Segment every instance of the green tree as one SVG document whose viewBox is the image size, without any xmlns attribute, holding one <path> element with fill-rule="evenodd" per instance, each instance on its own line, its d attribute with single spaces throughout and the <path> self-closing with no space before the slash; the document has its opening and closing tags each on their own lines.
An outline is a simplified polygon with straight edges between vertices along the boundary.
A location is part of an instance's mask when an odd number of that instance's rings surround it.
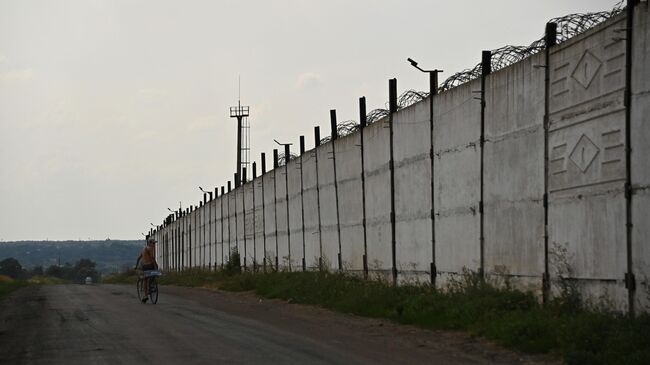
<svg viewBox="0 0 650 365">
<path fill-rule="evenodd" d="M 75 265 L 73 271 L 73 280 L 77 282 L 84 282 L 86 277 L 91 277 L 95 283 L 99 279 L 99 274 L 96 269 L 96 263 L 88 259 L 80 259 Z"/>
<path fill-rule="evenodd" d="M 25 271 L 20 263 L 14 258 L 11 257 L 0 261 L 0 275 L 5 275 L 15 279 L 21 279 L 25 277 Z"/>
</svg>

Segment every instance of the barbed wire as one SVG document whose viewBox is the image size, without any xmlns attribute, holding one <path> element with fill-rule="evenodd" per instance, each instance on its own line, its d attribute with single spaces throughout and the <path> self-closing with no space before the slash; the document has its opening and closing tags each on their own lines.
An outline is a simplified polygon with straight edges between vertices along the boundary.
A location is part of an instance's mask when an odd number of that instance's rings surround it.
<svg viewBox="0 0 650 365">
<path fill-rule="evenodd" d="M 550 19 L 549 22 L 557 23 L 557 44 L 562 43 L 621 13 L 625 10 L 625 1 L 621 0 L 609 11 L 589 13 L 576 13 Z M 527 46 L 519 46 L 507 45 L 491 51 L 491 70 L 496 71 L 502 69 L 540 52 L 544 50 L 546 46 L 545 37 L 543 36 Z M 456 73 L 445 80 L 439 87 L 439 91 L 445 91 L 473 80 L 480 78 L 482 70 L 480 63 L 473 67 Z M 429 97 L 429 92 L 423 91 L 416 91 L 411 89 L 404 92 L 398 97 L 397 106 L 398 110 L 405 108 Z M 384 108 L 373 109 L 366 115 L 367 123 L 371 124 L 389 115 L 389 107 L 387 102 Z M 339 136 L 344 136 L 354 132 L 359 129 L 358 123 L 352 120 L 338 123 L 337 128 Z M 321 139 L 320 143 L 328 143 L 331 139 L 331 135 Z"/>
<path fill-rule="evenodd" d="M 355 132 L 361 127 L 356 121 L 352 120 L 347 120 L 343 121 L 337 123 L 337 132 L 340 137 L 346 136 Z M 331 140 L 331 136 L 327 136 L 322 138 L 320 142 L 325 144 Z"/>
<path fill-rule="evenodd" d="M 625 10 L 624 1 L 618 1 L 610 11 L 606 11 L 590 13 L 581 13 L 569 14 L 561 17 L 553 18 L 549 21 L 557 24 L 557 37 L 556 41 L 558 44 L 572 38 L 621 13 Z M 544 50 L 546 46 L 544 35 L 540 38 L 527 46 L 516 46 L 508 45 L 492 50 L 491 65 L 492 71 L 499 70 L 522 60 Z M 472 68 L 463 70 L 454 74 L 448 78 L 440 85 L 439 90 L 445 91 L 465 83 L 480 78 L 482 69 L 480 62 Z"/>
<path fill-rule="evenodd" d="M 278 166 L 284 166 L 288 162 L 286 157 L 287 157 L 285 153 L 279 153 L 278 158 Z M 292 160 L 298 157 L 299 155 L 295 153 L 290 152 L 289 156 L 289 160 Z"/>
</svg>

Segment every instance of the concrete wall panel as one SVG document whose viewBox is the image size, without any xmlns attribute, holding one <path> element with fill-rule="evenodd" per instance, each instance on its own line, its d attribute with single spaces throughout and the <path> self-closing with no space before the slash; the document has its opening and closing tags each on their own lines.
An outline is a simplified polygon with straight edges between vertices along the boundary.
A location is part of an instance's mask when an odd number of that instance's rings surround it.
<svg viewBox="0 0 650 365">
<path fill-rule="evenodd" d="M 290 243 L 291 255 L 290 267 L 292 271 L 301 271 L 304 252 L 303 247 L 302 214 L 301 176 L 301 166 L 299 158 L 290 161 L 287 166 L 289 194 L 289 222 L 291 245 Z"/>
<path fill-rule="evenodd" d="M 219 268 L 224 264 L 224 253 L 223 249 L 224 247 L 223 242 L 225 237 L 224 233 L 222 212 L 224 200 L 221 196 L 214 200 L 215 206 L 214 214 L 215 220 L 215 260 Z"/>
<path fill-rule="evenodd" d="M 390 272 L 392 265 L 390 212 L 390 174 L 388 164 L 390 158 L 388 146 L 390 137 L 387 119 L 385 118 L 365 127 L 364 134 L 365 164 L 364 168 L 366 191 L 367 241 L 367 250 L 369 271 L 386 274 Z"/>
<path fill-rule="evenodd" d="M 259 177 L 254 181 L 255 197 L 255 233 L 253 255 L 255 266 L 256 267 L 264 266 L 265 242 L 264 229 L 265 225 L 264 208 L 264 199 L 267 192 L 263 191 L 264 187 L 263 181 L 263 177 Z"/>
<path fill-rule="evenodd" d="M 361 174 L 360 134 L 357 133 L 337 139 L 334 143 L 337 161 L 337 172 L 339 207 L 341 230 L 341 252 L 343 269 L 358 272 L 363 270 L 363 257 L 364 253 L 363 238 L 363 218 Z"/>
<path fill-rule="evenodd" d="M 276 204 L 275 206 L 276 189 L 275 178 L 276 170 L 273 170 L 264 174 L 263 179 L 265 194 L 264 198 L 265 202 L 265 226 L 266 245 L 265 249 L 266 265 L 271 265 L 275 266 L 276 258 L 277 257 L 276 250 Z"/>
<path fill-rule="evenodd" d="M 485 125 L 486 131 L 485 162 L 485 269 L 487 274 L 498 275 L 515 275 L 515 283 L 521 283 L 520 288 L 539 291 L 544 270 L 544 208 L 543 204 L 544 186 L 544 81 L 545 69 L 533 67 L 544 63 L 544 52 L 491 74 L 486 81 L 486 102 Z"/>
<path fill-rule="evenodd" d="M 335 197 L 334 175 L 332 153 L 332 142 L 320 146 L 316 151 L 318 158 L 320 204 L 323 266 L 329 269 L 338 269 L 339 239 L 338 241 L 337 210 L 337 203 Z"/>
<path fill-rule="evenodd" d="M 478 270 L 480 263 L 479 223 L 478 205 L 480 197 L 480 152 L 479 148 L 480 128 L 480 102 L 476 100 L 473 91 L 480 90 L 480 80 L 474 80 L 438 95 L 434 105 L 434 142 L 435 166 L 434 183 L 436 226 L 436 267 L 442 275 L 440 283 L 444 286 L 446 275 L 460 273 L 463 268 Z"/>
<path fill-rule="evenodd" d="M 624 18 L 618 16 L 615 21 L 600 25 L 590 32 L 576 37 L 552 49 L 550 69 L 551 73 L 549 150 L 550 154 L 549 189 L 549 208 L 550 240 L 555 258 L 560 252 L 570 266 L 571 273 L 563 273 L 562 264 L 553 266 L 551 272 L 556 280 L 560 274 L 585 279 L 581 285 L 586 296 L 596 298 L 606 291 L 620 308 L 624 308 L 627 295 L 622 280 L 626 270 L 625 217 L 625 200 L 623 192 L 625 180 L 625 117 L 623 100 L 625 57 L 624 41 L 616 40 L 616 30 L 625 26 Z M 599 279 L 602 285 L 588 284 L 589 279 Z"/>
<path fill-rule="evenodd" d="M 289 266 L 289 254 L 290 252 L 288 234 L 288 223 L 287 216 L 288 208 L 286 196 L 287 192 L 287 170 L 285 166 L 281 166 L 276 169 L 277 179 L 276 177 L 277 200 L 277 205 L 276 209 L 278 234 L 277 235 L 277 245 L 280 268 L 286 270 Z"/>
<path fill-rule="evenodd" d="M 429 102 L 425 101 L 399 111 L 394 117 L 394 137 L 396 224 L 397 260 L 397 267 L 404 278 L 415 277 L 419 279 L 428 280 L 432 260 L 431 185 L 431 162 L 429 156 L 431 145 Z"/>
<path fill-rule="evenodd" d="M 318 268 L 318 263 L 320 255 L 320 244 L 319 223 L 320 215 L 318 207 L 317 190 L 316 150 L 306 151 L 301 157 L 302 161 L 304 190 L 303 194 L 305 211 L 305 258 L 307 268 L 313 270 Z"/>
<path fill-rule="evenodd" d="M 253 256 L 255 241 L 254 243 L 255 233 L 255 212 L 253 204 L 254 182 L 249 181 L 242 187 L 244 194 L 244 207 L 245 211 L 244 218 L 244 234 L 242 258 L 246 257 L 245 263 L 246 268 L 251 268 L 254 260 L 254 254 Z"/>
</svg>

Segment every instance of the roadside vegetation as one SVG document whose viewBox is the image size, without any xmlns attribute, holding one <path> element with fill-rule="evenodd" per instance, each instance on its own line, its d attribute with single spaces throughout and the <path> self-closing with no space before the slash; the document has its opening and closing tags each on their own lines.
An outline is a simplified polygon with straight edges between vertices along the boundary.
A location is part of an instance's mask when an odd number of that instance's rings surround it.
<svg viewBox="0 0 650 365">
<path fill-rule="evenodd" d="M 166 273 L 161 277 L 160 284 L 214 288 L 231 291 L 253 291 L 262 297 L 283 299 L 291 302 L 322 306 L 336 311 L 374 318 L 384 318 L 400 323 L 435 329 L 464 331 L 493 340 L 503 345 L 526 353 L 551 354 L 562 357 L 567 364 L 650 364 L 650 316 L 644 315 L 632 319 L 622 314 L 584 304 L 577 291 L 570 287 L 563 289 L 560 295 L 543 307 L 532 294 L 514 290 L 510 286 L 482 280 L 477 274 L 467 271 L 443 291 L 434 290 L 431 286 L 416 283 L 395 287 L 382 279 L 368 280 L 342 273 L 318 272 L 287 272 L 277 271 L 262 273 L 243 272 L 238 264 L 232 262 L 221 271 L 208 271 L 197 269 Z M 134 273 L 111 277 L 107 282 L 134 283 Z"/>
<path fill-rule="evenodd" d="M 63 266 L 53 265 L 44 270 L 42 266 L 37 266 L 30 269 L 23 268 L 19 261 L 13 258 L 7 258 L 0 261 L 0 299 L 17 289 L 31 285 L 45 285 L 60 284 L 72 282 L 83 283 L 86 277 L 92 277 L 94 282 L 98 279 L 99 275 L 95 269 L 95 263 L 87 259 L 81 259 L 74 266 L 67 263 Z"/>
</svg>

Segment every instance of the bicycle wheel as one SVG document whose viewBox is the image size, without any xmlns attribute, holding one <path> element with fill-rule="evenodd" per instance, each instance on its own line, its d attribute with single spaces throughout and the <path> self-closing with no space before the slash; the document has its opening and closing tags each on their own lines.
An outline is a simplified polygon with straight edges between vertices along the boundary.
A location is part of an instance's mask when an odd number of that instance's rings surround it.
<svg viewBox="0 0 650 365">
<path fill-rule="evenodd" d="M 158 298 L 158 291 L 157 278 L 154 276 L 149 279 L 149 297 L 152 303 L 156 305 Z"/>
<path fill-rule="evenodd" d="M 143 280 L 140 278 L 138 278 L 136 288 L 137 286 L 137 292 L 138 300 L 141 301 L 144 296 L 144 289 Z"/>
</svg>

